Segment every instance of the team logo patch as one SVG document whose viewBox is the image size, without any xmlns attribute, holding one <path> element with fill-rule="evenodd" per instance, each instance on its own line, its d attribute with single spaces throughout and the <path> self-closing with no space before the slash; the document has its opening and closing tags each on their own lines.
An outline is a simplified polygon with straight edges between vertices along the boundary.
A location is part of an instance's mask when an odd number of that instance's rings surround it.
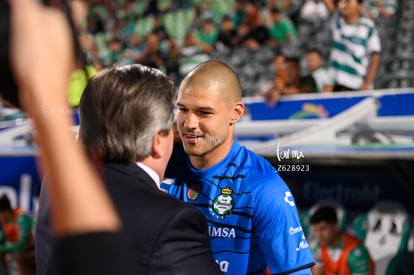
<svg viewBox="0 0 414 275">
<path fill-rule="evenodd" d="M 199 197 L 200 193 L 200 186 L 198 185 L 190 185 L 192 186 L 188 186 L 187 194 L 187 198 L 190 200 L 195 200 Z"/>
<path fill-rule="evenodd" d="M 222 219 L 226 217 L 230 214 L 232 209 L 234 205 L 234 200 L 231 195 L 233 191 L 233 190 L 228 187 L 221 189 L 221 194 L 215 198 L 213 202 L 212 209 L 216 215 L 217 218 L 222 218 Z"/>
</svg>

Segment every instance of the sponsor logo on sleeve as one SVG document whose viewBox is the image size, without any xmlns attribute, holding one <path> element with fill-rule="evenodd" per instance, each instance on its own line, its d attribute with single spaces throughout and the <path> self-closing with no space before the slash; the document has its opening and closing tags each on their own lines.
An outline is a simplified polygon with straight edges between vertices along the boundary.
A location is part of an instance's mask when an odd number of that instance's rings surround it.
<svg viewBox="0 0 414 275">
<path fill-rule="evenodd" d="M 295 201 L 294 203 L 293 197 L 291 193 L 292 192 L 287 191 L 286 193 L 285 191 L 285 196 L 284 201 L 290 205 L 291 207 L 295 206 Z"/>
<path fill-rule="evenodd" d="M 292 227 L 292 225 L 289 229 L 289 233 L 290 235 L 294 235 L 303 231 L 302 227 L 301 226 L 297 227 Z"/>
<path fill-rule="evenodd" d="M 309 247 L 309 245 L 304 234 L 302 234 L 302 239 L 299 244 L 299 245 L 296 249 L 297 253 L 298 252 L 301 250 L 305 249 Z"/>
</svg>

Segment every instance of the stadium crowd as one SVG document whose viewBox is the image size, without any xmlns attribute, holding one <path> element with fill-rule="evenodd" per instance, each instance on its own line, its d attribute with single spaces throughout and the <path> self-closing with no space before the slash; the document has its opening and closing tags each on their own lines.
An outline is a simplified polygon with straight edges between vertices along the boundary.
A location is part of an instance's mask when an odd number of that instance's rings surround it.
<svg viewBox="0 0 414 275">
<path fill-rule="evenodd" d="M 165 72 L 177 83 L 195 65 L 208 59 L 219 59 L 231 65 L 241 77 L 244 96 L 262 95 L 275 78 L 276 71 L 283 71 L 289 64 L 276 67 L 272 64 L 275 56 L 280 53 L 287 59 L 300 64 L 287 73 L 288 81 L 296 89 L 288 89 L 284 94 L 302 92 L 299 76 L 312 75 L 323 78 L 326 72 L 314 74 L 305 57 L 308 51 L 315 51 L 322 57 L 319 67 L 328 69 L 332 63 L 331 50 L 337 41 L 329 24 L 335 14 L 336 2 L 344 3 L 348 1 L 320 0 L 284 0 L 252 1 L 246 0 L 210 1 L 171 1 L 167 0 L 141 1 L 115 1 L 95 0 L 91 6 L 82 36 L 83 45 L 88 54 L 87 62 L 94 65 L 97 70 L 116 64 L 124 64 L 139 63 L 158 68 Z M 373 52 L 380 54 L 381 48 L 375 23 L 381 25 L 390 20 L 398 8 L 397 0 L 378 1 L 374 0 L 367 0 L 357 6 L 356 10 L 359 27 L 367 25 L 369 37 L 358 37 L 368 43 L 365 53 L 355 53 L 365 68 Z M 370 74 L 369 84 L 352 87 L 347 87 L 339 83 L 343 90 L 373 89 L 377 68 L 369 72 L 363 69 L 357 73 L 363 78 Z M 310 83 L 314 85 L 304 92 L 315 92 L 320 91 L 321 84 Z M 338 33 L 350 31 L 343 24 L 338 27 Z M 351 53 L 360 51 L 345 43 Z M 348 3 L 342 15 L 349 13 Z M 359 65 L 351 64 L 351 70 Z"/>
<path fill-rule="evenodd" d="M 79 64 L 81 69 L 74 72 L 69 90 L 69 101 L 72 106 L 77 106 L 83 89 L 88 79 L 98 71 L 115 64 L 120 65 L 138 63 L 157 68 L 164 72 L 178 85 L 185 74 L 197 64 L 208 59 L 220 60 L 231 66 L 239 75 L 243 90 L 243 96 L 264 96 L 270 102 L 276 102 L 280 95 L 305 92 L 337 91 L 332 75 L 331 48 L 335 50 L 331 22 L 335 14 L 335 4 L 348 2 L 335 0 L 235 0 L 217 1 L 183 0 L 179 1 L 163 0 L 134 1 L 130 0 L 91 0 L 87 17 L 83 22 L 79 37 L 82 47 L 87 54 L 85 64 Z M 378 89 L 408 87 L 414 84 L 407 76 L 412 67 L 408 57 L 411 49 L 408 41 L 410 29 L 404 17 L 410 16 L 408 6 L 400 0 L 364 0 L 358 5 L 357 12 L 362 20 L 357 25 L 356 30 L 361 26 L 370 25 L 373 36 L 380 39 L 366 48 L 363 55 L 359 53 L 353 56 L 363 64 L 362 72 L 355 62 L 344 66 L 357 69 L 360 78 L 369 75 L 370 84 L 358 87 L 347 87 L 338 82 L 340 89 Z M 368 73 L 366 69 L 371 53 L 379 53 L 379 63 Z M 6 109 L 0 112 L 0 120 L 7 120 L 22 116 Z M 286 62 L 276 65 L 274 59 L 282 54 Z M 398 46 L 387 38 L 391 35 L 397 33 Z M 338 31 L 339 37 L 344 29 L 342 24 Z M 275 87 L 284 91 L 275 93 Z M 356 50 L 345 43 L 347 49 Z M 400 7 L 404 5 L 408 8 L 403 11 Z M 348 32 L 356 31 L 350 28 Z"/>
</svg>

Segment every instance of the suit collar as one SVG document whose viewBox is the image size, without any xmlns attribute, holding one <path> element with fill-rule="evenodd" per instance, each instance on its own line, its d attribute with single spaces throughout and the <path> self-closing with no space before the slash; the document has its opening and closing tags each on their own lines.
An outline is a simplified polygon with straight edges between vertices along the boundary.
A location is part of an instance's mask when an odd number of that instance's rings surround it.
<svg viewBox="0 0 414 275">
<path fill-rule="evenodd" d="M 145 186 L 151 189 L 155 190 L 160 191 L 153 179 L 140 167 L 135 163 L 120 163 L 111 162 L 107 163 L 104 163 L 104 168 L 107 169 L 111 169 L 135 178 Z"/>
<path fill-rule="evenodd" d="M 136 164 L 149 175 L 157 186 L 159 189 L 160 187 L 160 178 L 159 176 L 152 168 L 141 162 L 137 162 Z"/>
</svg>

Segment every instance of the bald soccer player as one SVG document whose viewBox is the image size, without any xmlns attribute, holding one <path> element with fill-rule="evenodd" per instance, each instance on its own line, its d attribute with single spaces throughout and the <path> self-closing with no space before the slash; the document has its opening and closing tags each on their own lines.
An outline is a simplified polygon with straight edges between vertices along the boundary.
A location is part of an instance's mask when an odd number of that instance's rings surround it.
<svg viewBox="0 0 414 275">
<path fill-rule="evenodd" d="M 173 156 L 168 167 L 167 176 L 175 179 L 173 184 L 162 184 L 169 194 L 196 206 L 207 218 L 213 255 L 225 274 L 265 274 L 268 267 L 273 274 L 311 274 L 310 268 L 314 261 L 298 217 L 294 199 L 288 187 L 275 170 L 265 159 L 234 141 L 234 133 L 235 125 L 243 115 L 245 106 L 241 100 L 241 88 L 239 78 L 230 67 L 220 61 L 210 60 L 196 66 L 184 79 L 179 87 L 177 124 L 183 147 L 187 154 L 177 154 Z"/>
</svg>

